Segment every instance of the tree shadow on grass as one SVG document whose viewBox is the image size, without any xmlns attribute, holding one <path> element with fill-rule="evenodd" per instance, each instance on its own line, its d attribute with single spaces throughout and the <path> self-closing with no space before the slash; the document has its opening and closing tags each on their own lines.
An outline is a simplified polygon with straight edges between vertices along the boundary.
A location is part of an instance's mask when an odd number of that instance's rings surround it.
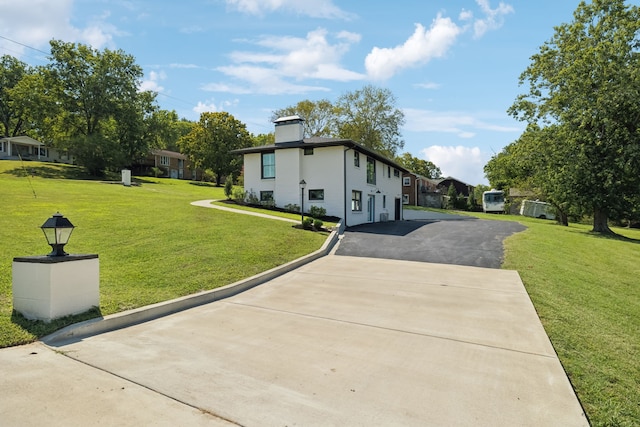
<svg viewBox="0 0 640 427">
<path fill-rule="evenodd" d="M 23 166 L 16 167 L 16 168 L 7 170 L 3 173 L 12 175 L 18 177 L 37 177 L 49 179 L 72 179 L 95 180 L 100 178 L 89 176 L 83 168 L 75 166 L 51 165 L 29 165 L 28 163 Z"/>
<path fill-rule="evenodd" d="M 640 239 L 636 239 L 628 237 L 618 234 L 614 232 L 610 233 L 599 233 L 590 231 L 586 234 L 588 237 L 604 239 L 611 240 L 615 240 L 623 242 L 636 244 L 640 244 Z"/>
<path fill-rule="evenodd" d="M 97 307 L 93 308 L 80 314 L 67 316 L 55 319 L 48 323 L 41 320 L 31 320 L 26 318 L 20 313 L 13 310 L 11 317 L 12 322 L 38 338 L 41 338 L 67 326 L 88 320 L 102 317 L 101 310 Z"/>
<path fill-rule="evenodd" d="M 191 185 L 207 187 L 220 187 L 222 186 L 213 183 L 196 181 L 190 181 L 189 184 Z"/>
</svg>

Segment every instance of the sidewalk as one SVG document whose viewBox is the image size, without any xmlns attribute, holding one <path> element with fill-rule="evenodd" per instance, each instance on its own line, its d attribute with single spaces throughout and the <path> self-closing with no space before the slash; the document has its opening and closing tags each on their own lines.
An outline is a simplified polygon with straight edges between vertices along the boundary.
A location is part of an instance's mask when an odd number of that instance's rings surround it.
<svg viewBox="0 0 640 427">
<path fill-rule="evenodd" d="M 204 200 L 196 201 L 189 204 L 200 207 L 211 208 L 231 212 L 235 213 L 248 215 L 265 218 L 284 221 L 299 224 L 301 221 L 261 213 L 248 211 L 244 210 L 231 208 L 213 204 L 211 203 L 218 200 L 210 199 Z"/>
<path fill-rule="evenodd" d="M 328 255 L 235 296 L 111 332 L 53 344 L 51 349 L 40 343 L 0 351 L 1 378 L 0 418 L 8 425 L 120 425 L 369 426 L 459 426 L 480 425 L 503 426 L 588 426 L 587 420 L 516 271 L 511 271 L 414 262 Z"/>
</svg>

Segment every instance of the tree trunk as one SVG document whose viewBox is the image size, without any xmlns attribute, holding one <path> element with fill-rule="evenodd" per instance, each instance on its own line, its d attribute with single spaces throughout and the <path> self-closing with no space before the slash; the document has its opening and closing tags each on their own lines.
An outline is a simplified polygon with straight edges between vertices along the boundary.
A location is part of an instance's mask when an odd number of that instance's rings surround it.
<svg viewBox="0 0 640 427">
<path fill-rule="evenodd" d="M 604 210 L 599 208 L 594 208 L 594 214 L 593 227 L 592 232 L 602 233 L 607 234 L 612 234 L 612 232 L 608 225 L 608 212 Z"/>
<path fill-rule="evenodd" d="M 567 215 L 564 211 L 558 210 L 558 214 L 557 218 L 558 224 L 562 225 L 563 226 L 568 226 L 568 217 Z"/>
</svg>

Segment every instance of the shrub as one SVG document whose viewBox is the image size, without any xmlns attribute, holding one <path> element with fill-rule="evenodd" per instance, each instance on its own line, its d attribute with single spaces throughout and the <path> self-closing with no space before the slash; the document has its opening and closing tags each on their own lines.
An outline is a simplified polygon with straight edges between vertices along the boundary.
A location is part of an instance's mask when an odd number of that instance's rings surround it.
<svg viewBox="0 0 640 427">
<path fill-rule="evenodd" d="M 284 209 L 289 212 L 296 213 L 300 213 L 300 206 L 296 204 L 288 204 L 284 206 Z"/>
<path fill-rule="evenodd" d="M 246 194 L 241 188 L 236 188 L 233 192 L 232 199 L 237 203 L 244 203 Z"/>
<path fill-rule="evenodd" d="M 258 205 L 260 204 L 260 200 L 257 196 L 253 191 L 252 191 L 245 193 L 245 199 L 248 204 L 253 205 Z"/>
<path fill-rule="evenodd" d="M 308 230 L 312 228 L 313 223 L 313 219 L 309 217 L 305 217 L 302 223 L 303 228 Z"/>
<path fill-rule="evenodd" d="M 314 219 L 313 224 L 313 228 L 317 230 L 319 230 L 321 229 L 323 225 L 323 221 L 322 221 L 318 219 Z"/>
<path fill-rule="evenodd" d="M 230 175 L 226 177 L 224 188 L 224 193 L 227 198 L 227 199 L 231 199 L 231 197 L 233 193 L 233 177 L 234 176 Z"/>
<path fill-rule="evenodd" d="M 326 215 L 326 209 L 322 207 L 312 205 L 309 210 L 309 215 L 316 218 L 325 217 Z"/>
</svg>

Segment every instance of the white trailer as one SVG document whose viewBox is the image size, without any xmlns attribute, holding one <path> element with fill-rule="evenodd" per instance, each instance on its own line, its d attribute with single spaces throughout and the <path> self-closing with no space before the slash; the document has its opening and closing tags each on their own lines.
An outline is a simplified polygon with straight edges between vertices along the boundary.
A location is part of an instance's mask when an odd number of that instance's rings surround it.
<svg viewBox="0 0 640 427">
<path fill-rule="evenodd" d="M 537 218 L 554 220 L 556 217 L 556 210 L 551 204 L 537 200 L 536 201 L 528 200 L 523 200 L 521 205 L 520 212 L 521 215 L 531 217 Z"/>
</svg>

